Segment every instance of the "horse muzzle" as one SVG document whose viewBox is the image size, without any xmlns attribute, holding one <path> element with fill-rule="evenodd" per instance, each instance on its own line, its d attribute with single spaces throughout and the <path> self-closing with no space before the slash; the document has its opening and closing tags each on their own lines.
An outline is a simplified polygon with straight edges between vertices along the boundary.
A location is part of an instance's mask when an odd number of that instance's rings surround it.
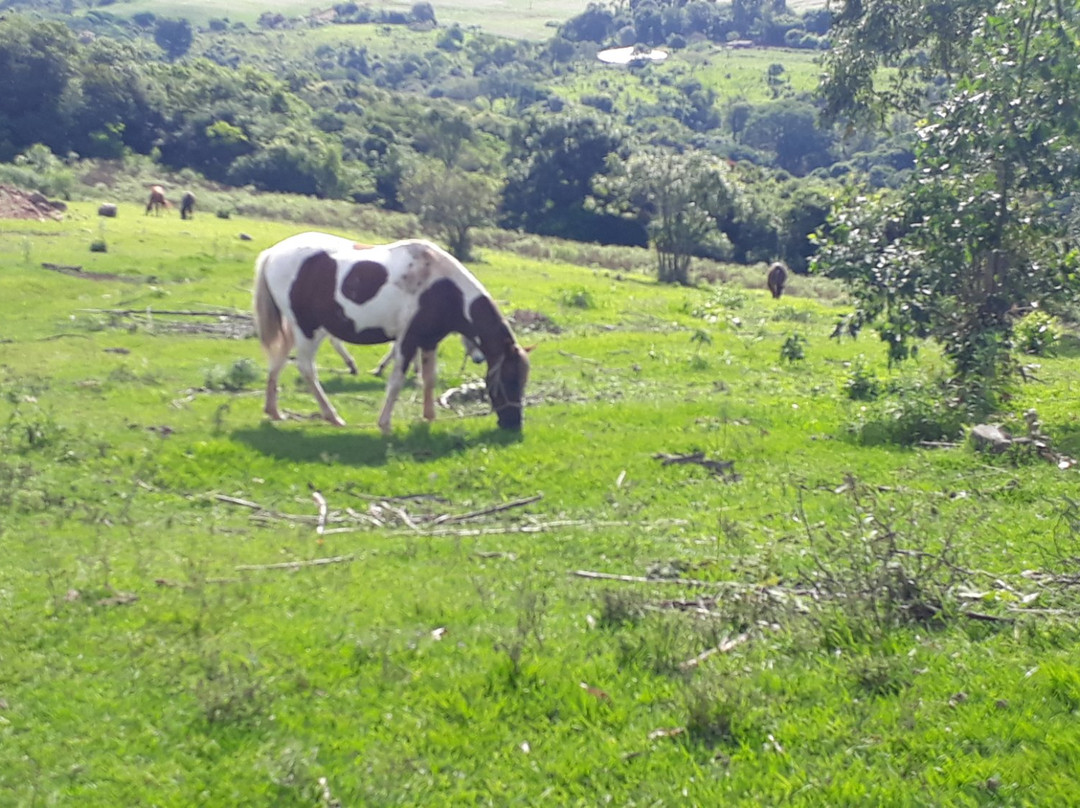
<svg viewBox="0 0 1080 808">
<path fill-rule="evenodd" d="M 499 410 L 497 414 L 498 426 L 503 429 L 514 431 L 521 431 L 522 427 L 522 410 L 519 408 L 510 407 Z"/>
</svg>

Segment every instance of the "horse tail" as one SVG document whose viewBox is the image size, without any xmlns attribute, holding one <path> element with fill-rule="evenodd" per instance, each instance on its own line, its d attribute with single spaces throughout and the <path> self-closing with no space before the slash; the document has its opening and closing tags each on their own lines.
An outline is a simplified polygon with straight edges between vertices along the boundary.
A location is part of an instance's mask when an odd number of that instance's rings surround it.
<svg viewBox="0 0 1080 808">
<path fill-rule="evenodd" d="M 270 258 L 270 251 L 262 251 L 256 262 L 254 298 L 254 312 L 256 332 L 267 355 L 273 359 L 287 353 L 292 348 L 292 336 L 289 327 L 271 293 L 266 274 L 266 267 Z"/>
</svg>

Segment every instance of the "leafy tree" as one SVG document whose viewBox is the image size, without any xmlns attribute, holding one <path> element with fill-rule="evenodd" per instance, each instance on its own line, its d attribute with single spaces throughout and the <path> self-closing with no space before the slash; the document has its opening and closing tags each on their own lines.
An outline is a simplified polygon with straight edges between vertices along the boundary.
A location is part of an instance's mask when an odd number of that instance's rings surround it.
<svg viewBox="0 0 1080 808">
<path fill-rule="evenodd" d="M 730 216 L 735 206 L 736 191 L 725 162 L 701 152 L 678 154 L 671 151 L 637 151 L 617 175 L 613 167 L 613 178 L 607 189 L 609 195 L 624 198 L 630 206 L 646 219 L 649 236 L 657 254 L 658 279 L 662 282 L 688 284 L 691 257 L 715 248 L 720 237 L 719 223 Z"/>
<path fill-rule="evenodd" d="M 82 155 L 93 157 L 119 157 L 127 147 L 138 153 L 150 153 L 164 124 L 161 112 L 163 101 L 141 66 L 141 54 L 131 47 L 105 38 L 100 38 L 81 52 L 79 76 L 73 84 L 77 90 L 71 100 L 71 146 Z"/>
<path fill-rule="evenodd" d="M 757 149 L 776 153 L 776 165 L 796 175 L 803 175 L 816 168 L 832 162 L 830 151 L 832 144 L 831 134 L 818 125 L 816 110 L 806 102 L 780 100 L 754 107 L 749 113 L 740 132 L 740 142 Z"/>
<path fill-rule="evenodd" d="M 18 14 L 0 18 L 0 160 L 10 161 L 20 150 L 40 141 L 59 153 L 67 150 L 67 123 L 63 110 L 63 101 L 76 70 L 77 44 L 69 29 L 61 23 L 32 21 Z"/>
<path fill-rule="evenodd" d="M 471 231 L 474 227 L 490 224 L 494 219 L 498 204 L 500 188 L 498 182 L 482 174 L 465 172 L 436 161 L 423 161 L 407 172 L 401 184 L 400 195 L 406 210 L 417 214 L 425 230 L 442 237 L 450 252 L 461 261 L 471 259 Z"/>
<path fill-rule="evenodd" d="M 591 117 L 535 115 L 526 119 L 511 135 L 507 160 L 508 181 L 502 199 L 503 224 L 539 234 L 588 238 L 590 213 L 586 209 L 594 177 L 607 170 L 607 157 L 623 146 L 623 137 L 600 119 Z"/>
<path fill-rule="evenodd" d="M 902 7 L 876 0 L 846 3 L 833 25 L 837 51 L 830 56 L 824 94 L 832 114 L 885 114 L 888 109 L 922 110 L 915 172 L 897 194 L 854 198 L 830 217 L 828 240 L 817 262 L 821 269 L 848 281 L 858 304 L 852 328 L 872 323 L 889 346 L 891 359 L 908 357 L 917 337 L 932 336 L 941 342 L 973 404 L 990 405 L 1016 366 L 1010 352 L 1014 312 L 1076 295 L 1079 283 L 1076 234 L 1070 233 L 1063 211 L 1075 190 L 1080 112 L 1075 99 L 1080 80 L 1080 24 L 1077 6 L 1044 0 L 1005 0 L 1001 4 L 916 2 Z M 934 106 L 915 81 L 933 71 L 954 76 Z M 892 81 L 875 83 L 875 65 L 891 56 L 899 66 Z M 918 47 L 921 60 L 903 58 Z"/>
<path fill-rule="evenodd" d="M 193 34 L 190 22 L 185 19 L 162 19 L 157 20 L 154 31 L 154 40 L 166 53 L 167 57 L 172 61 L 180 58 L 188 52 L 193 42 Z"/>
</svg>

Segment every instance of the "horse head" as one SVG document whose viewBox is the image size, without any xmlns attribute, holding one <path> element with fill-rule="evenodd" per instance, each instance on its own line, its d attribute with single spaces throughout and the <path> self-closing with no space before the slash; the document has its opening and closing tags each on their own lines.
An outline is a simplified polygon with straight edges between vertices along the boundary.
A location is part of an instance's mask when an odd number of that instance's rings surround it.
<svg viewBox="0 0 1080 808">
<path fill-rule="evenodd" d="M 508 337 L 500 356 L 490 363 L 485 379 L 487 392 L 500 428 L 517 431 L 521 431 L 524 402 L 524 390 L 529 371 L 529 359 L 526 350 L 516 343 L 512 337 Z"/>
</svg>

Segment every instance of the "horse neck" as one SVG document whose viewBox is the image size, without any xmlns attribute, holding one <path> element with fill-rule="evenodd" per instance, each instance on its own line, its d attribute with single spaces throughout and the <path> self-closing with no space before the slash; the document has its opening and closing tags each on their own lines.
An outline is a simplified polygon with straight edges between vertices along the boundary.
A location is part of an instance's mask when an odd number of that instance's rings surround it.
<svg viewBox="0 0 1080 808">
<path fill-rule="evenodd" d="M 506 356 L 506 345 L 515 341 L 509 327 L 490 297 L 486 293 L 476 298 L 470 305 L 472 333 L 465 334 L 479 343 L 480 350 L 484 355 L 489 367 L 494 366 Z"/>
</svg>

